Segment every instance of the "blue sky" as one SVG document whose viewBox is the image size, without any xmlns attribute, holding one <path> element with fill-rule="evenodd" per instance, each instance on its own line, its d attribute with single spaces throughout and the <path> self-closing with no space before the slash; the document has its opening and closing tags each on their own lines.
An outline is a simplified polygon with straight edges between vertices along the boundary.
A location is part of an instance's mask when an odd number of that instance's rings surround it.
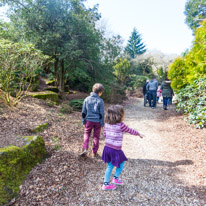
<svg viewBox="0 0 206 206">
<path fill-rule="evenodd" d="M 106 23 L 107 30 L 111 33 L 121 35 L 124 40 L 125 46 L 134 27 L 136 27 L 139 32 L 142 36 L 143 41 L 146 45 L 147 49 L 151 50 L 155 49 L 165 53 L 174 53 L 179 55 L 187 49 L 191 47 L 193 39 L 192 32 L 185 23 L 185 18 L 184 12 L 186 0 L 87 0 L 86 4 L 89 8 L 96 4 L 99 4 L 99 11 L 102 16 L 102 21 Z M 0 8 L 0 18 L 3 14 L 4 8 Z"/>
<path fill-rule="evenodd" d="M 86 5 L 90 7 L 96 4 L 99 4 L 99 11 L 102 15 L 102 19 L 106 22 L 108 28 L 112 33 L 121 35 L 125 41 L 125 45 L 134 27 L 136 27 L 139 32 L 142 36 L 142 38 L 148 49 L 151 50 L 156 49 L 165 53 L 171 53 L 180 54 L 186 50 L 186 49 L 191 47 L 193 39 L 192 32 L 189 28 L 185 23 L 185 17 L 184 13 L 186 0 L 87 0 Z"/>
</svg>

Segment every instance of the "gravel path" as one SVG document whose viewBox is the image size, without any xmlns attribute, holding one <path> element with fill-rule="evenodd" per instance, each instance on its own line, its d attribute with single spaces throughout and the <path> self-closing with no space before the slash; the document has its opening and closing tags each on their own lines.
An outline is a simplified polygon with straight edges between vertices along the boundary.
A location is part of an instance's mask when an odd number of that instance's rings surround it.
<svg viewBox="0 0 206 206">
<path fill-rule="evenodd" d="M 124 122 L 130 127 L 135 129 L 146 136 L 143 140 L 138 137 L 125 134 L 123 144 L 123 150 L 128 158 L 121 176 L 121 179 L 125 182 L 125 186 L 118 186 L 116 190 L 112 191 L 101 191 L 106 165 L 102 162 L 100 157 L 96 159 L 91 159 L 91 153 L 85 158 L 79 158 L 78 154 L 80 153 L 83 139 L 83 127 L 81 126 L 80 113 L 76 113 L 59 120 L 55 115 L 56 120 L 43 137 L 45 138 L 48 150 L 50 147 L 50 141 L 49 137 L 58 135 L 61 149 L 51 154 L 43 163 L 36 166 L 28 176 L 21 187 L 19 197 L 13 205 L 18 206 L 44 205 L 59 206 L 85 206 L 112 205 L 124 206 L 128 205 L 141 206 L 166 206 L 170 205 L 179 206 L 206 206 L 206 144 L 205 140 L 206 134 L 206 130 L 197 130 L 191 127 L 183 120 L 183 116 L 177 114 L 172 106 L 166 112 L 162 108 L 162 104 L 158 104 L 156 109 L 152 109 L 147 107 L 143 107 L 142 99 L 132 99 L 124 105 L 126 113 Z M 104 145 L 104 138 L 101 137 L 99 153 L 101 156 Z"/>
<path fill-rule="evenodd" d="M 136 136 L 124 135 L 123 150 L 128 158 L 129 159 L 122 174 L 122 179 L 125 183 L 125 186 L 120 186 L 114 191 L 101 192 L 101 185 L 103 181 L 104 171 L 95 172 L 95 170 L 88 175 L 88 187 L 86 192 L 80 195 L 79 201 L 79 205 L 126 205 L 157 206 L 180 205 L 184 206 L 188 205 L 195 206 L 202 206 L 206 205 L 205 187 L 201 185 L 194 185 L 191 183 L 197 183 L 197 179 L 194 180 L 190 177 L 194 175 L 190 172 L 190 167 L 193 167 L 193 160 L 185 158 L 181 155 L 178 155 L 178 149 L 170 146 L 169 144 L 174 136 L 174 125 L 171 125 L 171 120 L 175 121 L 178 117 L 173 108 L 169 108 L 169 111 L 162 111 L 162 104 L 158 105 L 156 109 L 144 108 L 141 100 L 134 100 L 132 104 L 128 104 L 126 107 L 125 123 L 132 128 L 137 129 L 138 131 L 146 136 L 143 140 Z"/>
</svg>

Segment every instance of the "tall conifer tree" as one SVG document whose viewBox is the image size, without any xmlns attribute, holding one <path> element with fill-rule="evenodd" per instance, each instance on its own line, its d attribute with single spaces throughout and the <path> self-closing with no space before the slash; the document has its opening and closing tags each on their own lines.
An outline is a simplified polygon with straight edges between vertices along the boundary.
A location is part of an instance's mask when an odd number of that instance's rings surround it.
<svg viewBox="0 0 206 206">
<path fill-rule="evenodd" d="M 185 7 L 185 11 L 184 13 L 186 16 L 186 23 L 192 30 L 194 35 L 196 29 L 201 25 L 202 24 L 200 24 L 203 19 L 206 19 L 206 0 L 187 0 Z"/>
<path fill-rule="evenodd" d="M 137 28 L 134 28 L 132 33 L 128 41 L 128 43 L 125 50 L 129 54 L 131 58 L 135 58 L 136 55 L 140 55 L 144 53 L 145 51 L 146 53 L 146 47 L 145 49 L 146 45 L 145 46 L 143 42 L 142 41 L 141 34 L 139 34 L 137 30 L 135 29 Z"/>
</svg>

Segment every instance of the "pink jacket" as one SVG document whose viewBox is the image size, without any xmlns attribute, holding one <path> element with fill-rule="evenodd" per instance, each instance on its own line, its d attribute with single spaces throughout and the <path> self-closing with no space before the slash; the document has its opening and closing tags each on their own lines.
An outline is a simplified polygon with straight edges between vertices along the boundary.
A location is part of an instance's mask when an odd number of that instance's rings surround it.
<svg viewBox="0 0 206 206">
<path fill-rule="evenodd" d="M 161 97 L 162 91 L 163 90 L 159 89 L 157 91 L 157 97 Z"/>
<path fill-rule="evenodd" d="M 127 126 L 122 122 L 121 123 L 117 123 L 113 125 L 109 124 L 106 123 L 105 126 L 104 130 L 105 142 L 106 143 L 105 146 L 118 150 L 121 150 L 122 146 L 123 137 L 123 133 L 125 133 L 126 132 L 136 136 L 140 135 L 138 131 L 135 130 L 130 128 Z"/>
</svg>

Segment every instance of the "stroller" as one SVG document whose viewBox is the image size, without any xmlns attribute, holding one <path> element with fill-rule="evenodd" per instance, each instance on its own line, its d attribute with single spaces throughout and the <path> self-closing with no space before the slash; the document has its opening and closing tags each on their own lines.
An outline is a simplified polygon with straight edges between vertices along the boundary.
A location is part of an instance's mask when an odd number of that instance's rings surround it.
<svg viewBox="0 0 206 206">
<path fill-rule="evenodd" d="M 151 94 L 149 92 L 146 92 L 146 94 L 144 95 L 144 107 L 146 107 L 147 104 L 149 103 L 149 98 L 151 98 L 151 96 L 150 96 Z M 151 100 L 151 105 L 153 100 Z M 155 107 L 156 107 L 156 104 L 155 104 Z M 156 102 L 157 103 L 157 102 Z"/>
</svg>

